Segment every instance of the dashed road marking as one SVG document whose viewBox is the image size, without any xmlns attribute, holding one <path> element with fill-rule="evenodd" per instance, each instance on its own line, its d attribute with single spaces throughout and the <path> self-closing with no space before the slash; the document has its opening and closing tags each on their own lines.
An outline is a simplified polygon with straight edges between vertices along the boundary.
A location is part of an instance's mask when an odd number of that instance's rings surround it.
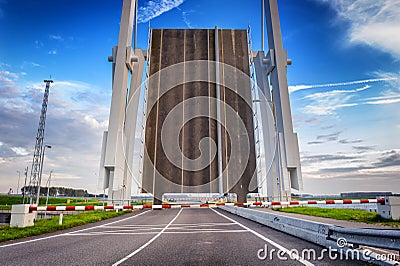
<svg viewBox="0 0 400 266">
<path fill-rule="evenodd" d="M 113 264 L 113 266 L 116 266 L 120 264 L 136 254 L 145 248 L 149 245 L 160 236 L 164 233 L 165 229 L 166 231 L 170 225 L 176 220 L 183 209 L 180 209 L 180 211 L 178 213 L 165 227 L 156 235 L 143 245 L 125 257 Z"/>
</svg>

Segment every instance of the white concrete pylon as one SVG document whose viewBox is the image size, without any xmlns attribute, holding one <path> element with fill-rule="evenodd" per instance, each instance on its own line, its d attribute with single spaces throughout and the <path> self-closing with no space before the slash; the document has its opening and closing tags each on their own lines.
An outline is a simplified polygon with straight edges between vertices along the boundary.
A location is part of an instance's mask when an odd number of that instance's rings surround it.
<svg viewBox="0 0 400 266">
<path fill-rule="evenodd" d="M 268 198 L 272 201 L 290 201 L 291 188 L 298 189 L 302 189 L 302 178 L 297 134 L 293 132 L 293 127 L 289 97 L 286 68 L 288 64 L 287 53 L 283 48 L 279 17 L 278 11 L 277 0 L 263 0 L 264 4 L 266 20 L 268 41 L 268 50 L 267 55 L 264 55 L 264 51 L 260 51 L 255 58 L 255 65 L 257 82 L 266 99 L 266 103 L 260 103 L 262 120 L 264 148 L 265 154 L 273 157 L 275 168 L 270 169 L 269 175 L 267 175 L 267 188 Z M 275 121 L 269 121 L 266 113 L 268 110 L 264 107 L 272 102 L 273 110 Z M 271 95 L 267 77 L 272 88 L 272 98 Z M 272 123 L 275 123 L 275 129 L 272 128 Z"/>
<path fill-rule="evenodd" d="M 112 96 L 111 103 L 108 131 L 104 132 L 102 151 L 100 166 L 100 177 L 103 181 L 103 185 L 102 189 L 108 189 L 108 200 L 117 204 L 121 204 L 130 199 L 131 192 L 132 172 L 132 165 L 137 115 L 140 93 L 140 87 L 142 79 L 144 63 L 143 51 L 139 49 L 132 50 L 132 37 L 135 20 L 137 0 L 124 0 L 123 3 L 118 46 L 113 48 L 113 54 L 109 59 L 113 64 Z M 129 94 L 128 96 L 128 83 L 129 73 L 132 74 L 130 83 Z"/>
</svg>

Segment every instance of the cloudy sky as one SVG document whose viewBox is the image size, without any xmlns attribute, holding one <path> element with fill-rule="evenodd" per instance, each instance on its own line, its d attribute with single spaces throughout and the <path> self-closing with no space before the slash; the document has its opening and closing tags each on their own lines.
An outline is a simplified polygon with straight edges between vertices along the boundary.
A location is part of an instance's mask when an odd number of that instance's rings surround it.
<svg viewBox="0 0 400 266">
<path fill-rule="evenodd" d="M 400 0 L 278 0 L 284 44 L 293 63 L 287 70 L 295 130 L 299 134 L 305 193 L 338 193 L 342 191 L 365 191 L 380 190 L 400 192 Z M 111 66 L 106 59 L 117 42 L 122 1 L 98 0 L 37 0 L 0 0 L 0 192 L 7 192 L 10 187 L 16 190 L 18 179 L 17 171 L 21 172 L 20 187 L 23 182 L 23 169 L 31 165 L 44 88 L 43 80 L 51 76 L 55 83 L 51 88 L 46 126 L 46 142 L 53 147 L 47 150 L 44 168 L 44 179 L 53 169 L 55 185 L 87 189 L 91 192 L 99 192 L 97 182 L 102 132 L 107 129 L 111 90 Z M 253 49 L 260 50 L 260 1 L 196 0 L 139 0 L 139 23 L 138 46 L 146 50 L 148 23 L 154 28 L 214 28 L 215 24 L 222 28 L 246 29 L 249 23 L 252 29 Z"/>
</svg>

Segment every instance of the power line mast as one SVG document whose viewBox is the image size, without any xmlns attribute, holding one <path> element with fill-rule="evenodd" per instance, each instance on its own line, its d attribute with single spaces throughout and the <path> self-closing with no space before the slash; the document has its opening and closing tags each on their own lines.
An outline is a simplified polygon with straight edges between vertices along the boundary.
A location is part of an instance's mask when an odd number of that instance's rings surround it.
<svg viewBox="0 0 400 266">
<path fill-rule="evenodd" d="M 36 185 L 39 191 L 40 182 L 39 182 L 42 164 L 43 156 L 44 142 L 44 138 L 45 124 L 47 108 L 49 92 L 50 87 L 50 83 L 53 83 L 53 80 L 43 80 L 46 84 L 43 100 L 40 118 L 36 139 L 36 142 L 34 152 L 29 185 L 30 203 L 31 205 L 33 202 L 34 192 L 34 188 Z"/>
</svg>

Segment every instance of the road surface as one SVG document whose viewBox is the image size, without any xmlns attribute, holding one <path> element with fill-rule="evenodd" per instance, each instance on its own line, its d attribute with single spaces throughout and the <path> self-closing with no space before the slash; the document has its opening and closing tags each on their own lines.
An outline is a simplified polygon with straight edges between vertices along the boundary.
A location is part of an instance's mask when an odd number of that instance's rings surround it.
<svg viewBox="0 0 400 266">
<path fill-rule="evenodd" d="M 101 222 L 46 235 L 4 243 L 0 245 L 0 251 L 1 265 L 152 265 L 314 265 L 363 265 L 363 263 L 355 261 L 330 260 L 328 252 L 324 253 L 323 259 L 310 259 L 306 257 L 293 259 L 283 252 L 294 249 L 301 255 L 304 249 L 314 250 L 317 258 L 323 250 L 318 246 L 239 217 L 218 209 L 205 209 L 184 208 L 181 209 L 143 210 L 109 220 Z"/>
</svg>

